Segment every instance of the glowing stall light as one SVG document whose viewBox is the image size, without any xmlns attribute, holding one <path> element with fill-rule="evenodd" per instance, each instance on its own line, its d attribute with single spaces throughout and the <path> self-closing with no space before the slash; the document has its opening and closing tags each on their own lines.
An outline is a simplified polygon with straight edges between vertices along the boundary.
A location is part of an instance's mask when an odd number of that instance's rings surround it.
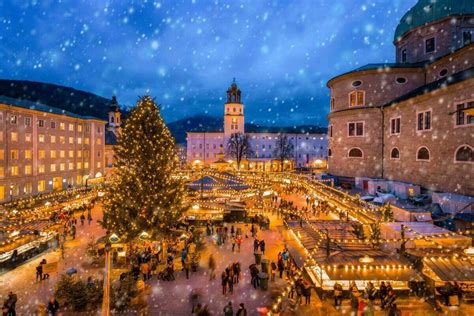
<svg viewBox="0 0 474 316">
<path fill-rule="evenodd" d="M 263 192 L 263 196 L 268 196 L 272 194 L 274 192 L 270 190 Z"/>
<path fill-rule="evenodd" d="M 363 256 L 365 257 L 359 258 L 359 262 L 364 263 L 370 263 L 374 262 L 374 258 L 370 257 L 367 255 Z"/>
<path fill-rule="evenodd" d="M 472 256 L 474 256 L 474 247 L 470 247 L 466 249 L 464 249 L 464 253 L 467 255 Z"/>
<path fill-rule="evenodd" d="M 192 206 L 193 211 L 194 210 L 197 210 L 201 207 L 197 204 L 196 204 Z"/>
</svg>

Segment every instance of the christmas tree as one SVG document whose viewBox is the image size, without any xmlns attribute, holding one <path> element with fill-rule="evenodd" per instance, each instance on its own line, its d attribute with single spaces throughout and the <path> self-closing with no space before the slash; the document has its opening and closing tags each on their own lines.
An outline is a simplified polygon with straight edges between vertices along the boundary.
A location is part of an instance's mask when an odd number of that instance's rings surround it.
<svg viewBox="0 0 474 316">
<path fill-rule="evenodd" d="M 184 211 L 183 205 L 184 187 L 181 181 L 172 175 L 178 168 L 178 158 L 175 153 L 175 141 L 167 127 L 154 100 L 149 95 L 139 99 L 136 107 L 132 110 L 118 139 L 118 144 L 114 148 L 115 162 L 114 166 L 116 171 L 105 195 L 103 226 L 111 233 L 117 234 L 122 241 L 129 241 L 135 239 L 144 231 L 153 238 L 169 235 Z"/>
</svg>

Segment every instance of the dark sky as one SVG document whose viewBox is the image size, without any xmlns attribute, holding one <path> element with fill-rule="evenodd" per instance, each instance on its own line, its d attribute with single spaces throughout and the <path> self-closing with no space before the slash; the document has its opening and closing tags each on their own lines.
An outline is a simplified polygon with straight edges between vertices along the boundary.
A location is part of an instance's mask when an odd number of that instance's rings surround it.
<svg viewBox="0 0 474 316">
<path fill-rule="evenodd" d="M 276 1 L 252 0 L 248 1 L 188 0 L 145 1 L 62 0 L 9 0 L 0 2 L 0 78 L 42 81 L 69 86 L 108 97 L 115 93 L 122 104 L 133 105 L 140 94 L 151 93 L 162 105 L 165 118 L 168 122 L 201 112 L 221 117 L 226 89 L 235 76 L 243 92 L 247 121 L 279 125 L 302 124 L 325 124 L 328 110 L 328 90 L 325 83 L 333 76 L 368 63 L 394 61 L 394 51 L 392 43 L 394 30 L 401 17 L 417 0 L 312 0 Z"/>
</svg>

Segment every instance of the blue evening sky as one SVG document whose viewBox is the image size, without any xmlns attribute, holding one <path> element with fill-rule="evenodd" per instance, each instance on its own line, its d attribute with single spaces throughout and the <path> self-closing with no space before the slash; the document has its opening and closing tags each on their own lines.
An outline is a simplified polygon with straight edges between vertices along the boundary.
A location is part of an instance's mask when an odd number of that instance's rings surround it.
<svg viewBox="0 0 474 316">
<path fill-rule="evenodd" d="M 164 117 L 169 121 L 200 113 L 222 116 L 226 89 L 234 76 L 242 90 L 247 121 L 279 125 L 304 124 L 325 124 L 329 105 L 326 83 L 333 76 L 368 63 L 394 61 L 393 34 L 398 21 L 417 0 L 273 0 L 228 1 L 216 0 L 110 1 L 51 0 L 0 0 L 0 78 L 42 81 L 73 87 L 107 97 L 116 94 L 121 104 L 133 105 L 140 94 L 151 93 L 162 104 Z"/>
</svg>

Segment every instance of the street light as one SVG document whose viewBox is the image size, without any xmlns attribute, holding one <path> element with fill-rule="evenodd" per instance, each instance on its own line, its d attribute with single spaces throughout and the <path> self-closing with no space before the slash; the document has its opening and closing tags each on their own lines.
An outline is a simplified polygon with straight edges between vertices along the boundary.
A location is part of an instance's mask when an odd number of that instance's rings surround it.
<svg viewBox="0 0 474 316">
<path fill-rule="evenodd" d="M 113 232 L 109 237 L 105 244 L 104 251 L 105 249 L 105 267 L 104 286 L 103 297 L 102 312 L 102 316 L 110 316 L 110 287 L 111 265 L 110 251 L 112 248 L 112 244 L 120 241 L 120 238 Z"/>
</svg>

